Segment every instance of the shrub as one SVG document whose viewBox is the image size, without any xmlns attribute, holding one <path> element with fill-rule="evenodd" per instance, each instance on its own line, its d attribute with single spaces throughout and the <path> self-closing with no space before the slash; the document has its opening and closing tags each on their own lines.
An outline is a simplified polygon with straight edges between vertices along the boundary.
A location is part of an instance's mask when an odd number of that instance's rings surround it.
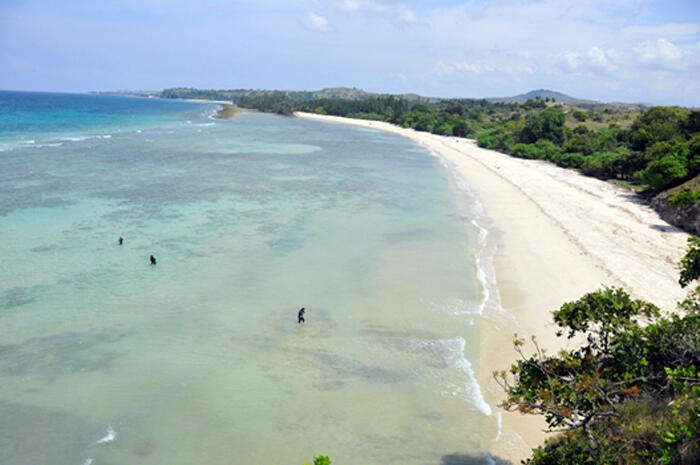
<svg viewBox="0 0 700 465">
<path fill-rule="evenodd" d="M 659 159 L 651 162 L 642 172 L 642 180 L 651 187 L 658 190 L 672 184 L 676 181 L 683 178 L 688 174 L 685 161 L 677 155 L 666 155 Z"/>
<path fill-rule="evenodd" d="M 621 170 L 620 165 L 624 158 L 620 154 L 613 152 L 599 152 L 585 158 L 581 168 L 582 172 L 587 175 L 605 179 L 615 178 Z"/>
<path fill-rule="evenodd" d="M 696 204 L 700 202 L 700 190 L 696 189 L 690 189 L 686 188 L 677 194 L 669 198 L 669 204 L 674 207 L 687 206 Z"/>
<path fill-rule="evenodd" d="M 577 110 L 573 112 L 572 116 L 578 121 L 582 122 L 586 121 L 587 117 L 586 113 L 578 110 Z"/>
<path fill-rule="evenodd" d="M 559 166 L 566 168 L 573 168 L 578 169 L 582 167 L 585 160 L 585 158 L 583 154 L 576 152 L 572 153 L 560 153 L 552 158 L 552 162 L 553 162 Z"/>
</svg>

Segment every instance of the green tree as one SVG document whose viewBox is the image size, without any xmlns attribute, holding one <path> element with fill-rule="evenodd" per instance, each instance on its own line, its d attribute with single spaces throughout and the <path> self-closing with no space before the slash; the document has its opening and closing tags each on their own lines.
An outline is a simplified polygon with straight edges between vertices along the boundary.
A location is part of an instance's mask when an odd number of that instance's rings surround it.
<svg viewBox="0 0 700 465">
<path fill-rule="evenodd" d="M 681 269 L 679 283 L 683 287 L 685 287 L 692 282 L 700 278 L 700 241 L 695 235 L 688 238 L 688 249 L 680 264 Z"/>
<path fill-rule="evenodd" d="M 541 139 L 546 139 L 556 143 L 562 143 L 564 140 L 564 125 L 566 117 L 561 109 L 557 107 L 549 107 L 538 113 L 528 116 L 519 137 L 520 142 L 527 143 L 534 143 Z"/>
<path fill-rule="evenodd" d="M 564 305 L 552 314 L 559 329 L 557 336 L 581 341 L 580 346 L 549 357 L 534 341 L 535 353 L 529 357 L 524 354 L 524 341 L 516 337 L 515 345 L 521 359 L 507 372 L 495 373 L 496 379 L 506 392 L 507 398 L 502 405 L 506 409 L 545 416 L 550 431 L 561 433 L 537 448 L 525 463 L 529 465 L 584 465 L 654 464 L 685 465 L 700 463 L 700 379 L 697 368 L 700 364 L 700 288 L 679 306 L 679 312 L 663 317 L 653 304 L 631 298 L 623 289 L 604 288 Z M 681 263 L 681 285 L 686 285 L 700 278 L 700 240 L 694 237 L 689 240 L 689 248 Z"/>
<path fill-rule="evenodd" d="M 582 111 L 577 110 L 573 112 L 572 115 L 576 120 L 582 122 L 586 121 L 587 117 L 587 115 L 586 113 Z"/>
<path fill-rule="evenodd" d="M 688 172 L 686 165 L 686 160 L 677 155 L 672 154 L 653 161 L 642 171 L 641 176 L 642 180 L 652 188 L 658 190 L 670 185 L 687 176 Z"/>
</svg>

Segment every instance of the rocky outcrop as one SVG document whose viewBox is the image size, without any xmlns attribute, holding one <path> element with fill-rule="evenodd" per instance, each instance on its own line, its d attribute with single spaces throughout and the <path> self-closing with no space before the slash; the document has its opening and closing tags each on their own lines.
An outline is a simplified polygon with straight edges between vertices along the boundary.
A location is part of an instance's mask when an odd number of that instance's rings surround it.
<svg viewBox="0 0 700 465">
<path fill-rule="evenodd" d="M 652 199 L 651 206 L 665 221 L 689 233 L 700 236 L 700 204 L 687 205 L 675 207 L 669 204 L 668 195 L 660 194 Z"/>
</svg>

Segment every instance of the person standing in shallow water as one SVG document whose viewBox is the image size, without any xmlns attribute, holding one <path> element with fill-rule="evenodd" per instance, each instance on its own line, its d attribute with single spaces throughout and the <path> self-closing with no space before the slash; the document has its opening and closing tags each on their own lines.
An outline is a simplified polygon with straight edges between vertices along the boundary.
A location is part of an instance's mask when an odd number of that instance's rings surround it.
<svg viewBox="0 0 700 465">
<path fill-rule="evenodd" d="M 118 240 L 118 243 L 120 246 L 123 245 L 124 240 L 122 236 L 120 236 Z"/>
<path fill-rule="evenodd" d="M 150 257 L 150 261 L 151 265 L 156 265 L 157 263 L 155 258 L 152 254 Z"/>
<path fill-rule="evenodd" d="M 298 324 L 305 323 L 305 319 L 304 316 L 306 311 L 305 308 L 301 308 L 298 313 Z"/>
</svg>

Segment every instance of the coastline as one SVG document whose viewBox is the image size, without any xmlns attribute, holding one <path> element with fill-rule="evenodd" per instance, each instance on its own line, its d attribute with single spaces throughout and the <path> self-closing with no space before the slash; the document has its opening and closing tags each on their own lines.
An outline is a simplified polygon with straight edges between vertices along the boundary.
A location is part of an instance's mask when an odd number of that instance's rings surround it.
<svg viewBox="0 0 700 465">
<path fill-rule="evenodd" d="M 492 406 L 496 406 L 504 396 L 490 374 L 495 370 L 507 370 L 517 357 L 512 345 L 513 332 L 525 338 L 536 336 L 540 345 L 551 353 L 566 346 L 566 340 L 556 338 L 550 312 L 562 305 L 604 285 L 624 287 L 632 296 L 653 302 L 664 310 L 672 310 L 685 294 L 678 284 L 678 263 L 684 252 L 688 235 L 667 224 L 658 215 L 623 188 L 539 161 L 520 159 L 478 147 L 474 141 L 400 128 L 389 123 L 304 113 L 296 113 L 301 117 L 329 122 L 350 124 L 392 132 L 416 141 L 444 163 L 455 177 L 458 185 L 462 181 L 483 206 L 484 212 L 477 226 L 484 234 L 486 249 L 494 251 L 492 268 L 496 289 L 490 289 L 479 323 L 481 335 L 481 344 L 478 376 L 484 398 Z M 494 414 L 502 419 L 500 432 L 488 447 L 492 455 L 517 463 L 543 442 L 545 424 L 542 418 L 505 412 L 494 407 Z"/>
</svg>

